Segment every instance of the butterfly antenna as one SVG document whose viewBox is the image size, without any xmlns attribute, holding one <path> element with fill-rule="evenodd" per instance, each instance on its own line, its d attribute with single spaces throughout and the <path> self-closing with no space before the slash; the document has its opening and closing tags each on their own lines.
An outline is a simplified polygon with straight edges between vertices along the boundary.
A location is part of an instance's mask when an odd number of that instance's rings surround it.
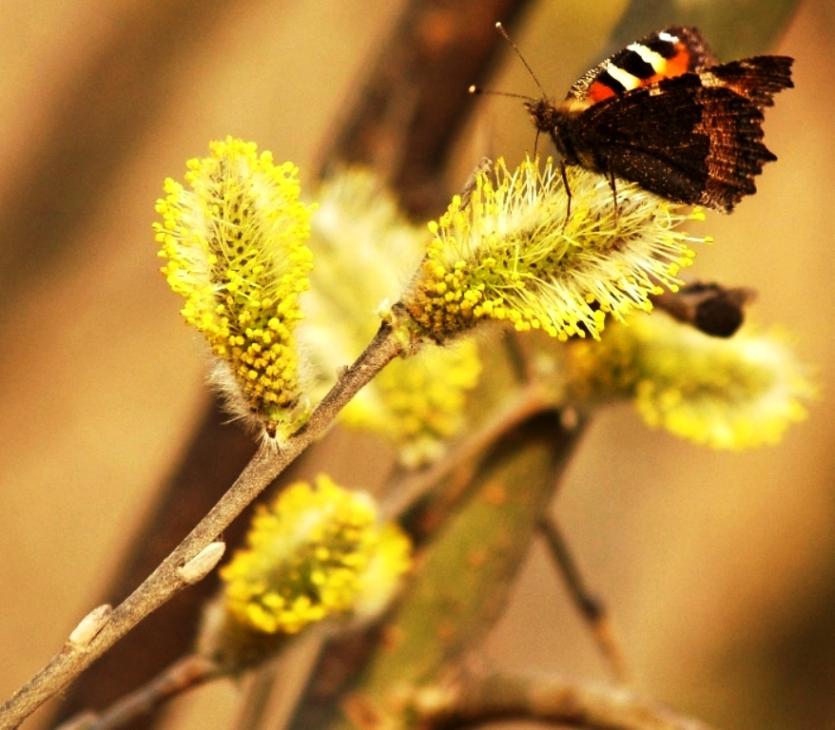
<svg viewBox="0 0 835 730">
<path fill-rule="evenodd" d="M 537 101 L 531 97 L 524 95 L 515 93 L 485 89 L 482 87 L 473 84 L 468 87 L 468 93 L 472 95 L 496 95 L 522 99 L 526 101 Z"/>
<path fill-rule="evenodd" d="M 544 88 L 531 67 L 526 60 L 520 49 L 507 33 L 502 23 L 497 21 L 495 24 L 496 29 L 511 46 L 519 58 L 544 97 L 548 96 Z"/>
</svg>

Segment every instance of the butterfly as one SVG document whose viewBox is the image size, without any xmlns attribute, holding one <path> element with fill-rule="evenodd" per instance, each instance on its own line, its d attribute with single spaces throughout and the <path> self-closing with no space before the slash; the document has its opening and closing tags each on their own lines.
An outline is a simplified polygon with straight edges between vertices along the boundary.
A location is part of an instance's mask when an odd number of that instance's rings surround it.
<svg viewBox="0 0 835 730">
<path fill-rule="evenodd" d="M 742 197 L 756 192 L 754 180 L 766 163 L 777 158 L 762 142 L 763 107 L 772 106 L 775 93 L 793 86 L 791 75 L 792 57 L 765 55 L 720 64 L 697 29 L 673 25 L 635 41 L 584 74 L 572 85 L 564 101 L 554 104 L 544 93 L 541 99 L 528 99 L 524 104 L 538 132 L 549 135 L 562 158 L 563 179 L 570 197 L 564 165 L 579 165 L 606 175 L 616 196 L 615 177 L 634 181 L 647 190 L 674 201 L 705 206 L 730 212 Z M 540 88 L 536 77 L 522 58 Z M 507 37 L 499 23 L 496 27 Z"/>
</svg>

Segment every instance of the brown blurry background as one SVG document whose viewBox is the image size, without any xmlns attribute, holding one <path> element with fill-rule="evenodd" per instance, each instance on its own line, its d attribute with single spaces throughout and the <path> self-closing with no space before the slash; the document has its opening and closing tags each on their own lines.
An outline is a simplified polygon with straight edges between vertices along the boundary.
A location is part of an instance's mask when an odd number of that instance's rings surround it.
<svg viewBox="0 0 835 730">
<path fill-rule="evenodd" d="M 7 696 L 47 660 L 99 596 L 207 403 L 202 349 L 178 316 L 179 303 L 160 277 L 150 226 L 164 176 L 181 176 L 186 158 L 204 154 L 209 140 L 231 132 L 298 163 L 309 183 L 315 159 L 402 3 L 347 0 L 265 0 L 146 3 L 135 0 L 55 2 L 4 3 L 0 31 L 0 279 L 5 302 L 0 315 L 0 515 L 0 695 Z M 826 0 L 803 2 L 774 51 L 796 56 L 795 89 L 779 96 L 766 124 L 768 146 L 781 158 L 758 179 L 759 192 L 729 218 L 711 213 L 705 226 L 717 243 L 700 251 L 693 274 L 759 290 L 754 319 L 784 326 L 820 381 L 821 398 L 778 447 L 734 455 L 704 451 L 643 427 L 628 409 L 614 409 L 598 418 L 572 467 L 556 508 L 592 583 L 608 598 L 640 691 L 726 728 L 835 728 L 835 453 L 832 448 L 833 360 L 831 285 L 834 277 L 832 213 L 835 160 L 830 52 L 835 45 L 835 12 Z M 484 647 L 482 657 L 494 664 L 559 671 L 570 677 L 604 679 L 605 671 L 541 550 L 535 549 L 506 616 Z M 534 5 L 514 35 L 544 83 L 559 96 L 602 47 L 623 6 L 572 1 Z M 533 140 L 530 125 L 514 100 L 492 98 L 481 106 L 457 152 L 455 187 L 482 154 L 518 155 Z M 237 689 L 224 682 L 174 704 L 168 727 L 222 729 L 235 714 Z M 518 62 L 508 54 L 494 87 L 535 94 Z"/>
</svg>

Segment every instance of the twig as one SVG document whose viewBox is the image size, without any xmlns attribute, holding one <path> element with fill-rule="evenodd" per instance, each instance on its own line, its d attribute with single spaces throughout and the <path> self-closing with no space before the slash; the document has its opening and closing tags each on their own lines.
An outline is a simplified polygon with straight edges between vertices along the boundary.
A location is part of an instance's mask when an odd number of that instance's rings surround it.
<svg viewBox="0 0 835 730">
<path fill-rule="evenodd" d="M 520 333 L 514 329 L 509 328 L 505 328 L 502 334 L 502 342 L 504 351 L 508 361 L 512 368 L 515 376 L 520 384 L 530 383 L 536 381 L 536 374 L 534 370 L 531 357 L 529 355 L 529 347 L 522 341 L 522 337 Z"/>
<path fill-rule="evenodd" d="M 325 630 L 308 630 L 284 646 L 285 651 L 256 670 L 253 680 L 240 704 L 241 708 L 234 724 L 235 730 L 276 730 L 285 726 L 298 694 L 301 690 L 303 681 L 318 661 L 327 637 L 332 629 L 321 627 Z M 280 673 L 282 682 L 275 681 Z"/>
<path fill-rule="evenodd" d="M 171 665 L 151 681 L 122 698 L 105 711 L 96 715 L 86 714 L 77 719 L 70 719 L 55 730 L 110 730 L 121 727 L 126 723 L 152 713 L 177 695 L 201 685 L 218 677 L 218 667 L 209 660 L 199 655 L 188 655 Z"/>
<path fill-rule="evenodd" d="M 279 672 L 278 661 L 269 661 L 255 670 L 243 698 L 239 704 L 239 710 L 233 726 L 236 730 L 256 730 L 260 728 L 271 699 Z"/>
<path fill-rule="evenodd" d="M 216 401 L 184 451 L 182 459 L 156 495 L 155 503 L 141 519 L 107 584 L 102 600 L 113 603 L 127 595 L 144 580 L 224 493 L 250 459 L 257 446 L 250 435 L 228 423 L 228 415 Z M 194 625 L 197 620 L 197 608 L 209 600 L 219 586 L 214 573 L 153 613 L 102 656 L 62 693 L 61 704 L 47 725 L 52 726 L 88 708 L 106 707 L 155 676 L 161 670 L 192 650 L 192 632 L 174 629 Z M 230 550 L 240 544 L 246 525 L 245 513 L 224 531 L 223 538 Z M 281 482 L 288 483 L 294 480 L 311 451 L 307 451 L 282 473 Z M 131 726 L 131 730 L 150 730 L 147 721 L 140 726 Z"/>
<path fill-rule="evenodd" d="M 263 444 L 230 488 L 202 520 L 137 589 L 112 611 L 97 633 L 84 643 L 68 641 L 59 653 L 0 708 L 0 728 L 14 728 L 46 700 L 57 692 L 145 617 L 187 585 L 178 570 L 195 556 L 230 524 L 245 507 L 249 504 L 308 446 L 326 431 L 342 407 L 391 360 L 405 348 L 390 323 L 384 322 L 367 348 L 343 374 L 315 410 L 306 424 L 279 451 L 269 444 Z"/>
<path fill-rule="evenodd" d="M 150 723 L 159 709 L 172 699 L 206 683 L 231 676 L 229 668 L 216 664 L 203 654 L 188 654 L 175 662 L 150 680 L 117 700 L 102 712 L 84 711 L 72 716 L 58 726 L 55 730 L 113 730 L 138 721 Z M 287 665 L 278 661 L 267 661 L 253 673 L 252 681 L 241 704 L 242 709 L 234 725 L 241 730 L 252 730 L 263 727 L 270 709 L 272 697 L 281 667 Z M 324 641 L 323 633 L 314 631 L 309 633 L 304 642 L 296 642 L 295 661 L 312 665 L 321 651 Z"/>
<path fill-rule="evenodd" d="M 710 730 L 709 726 L 697 720 L 677 715 L 661 705 L 641 698 L 623 688 L 572 682 L 553 676 L 496 673 L 488 676 L 464 678 L 442 686 L 430 686 L 417 691 L 413 700 L 414 708 L 424 721 L 423 727 L 438 730 L 471 727 L 502 719 L 523 719 L 600 730 Z"/>
<path fill-rule="evenodd" d="M 621 681 L 626 681 L 628 673 L 621 645 L 611 624 L 606 606 L 600 598 L 590 591 L 582 575 L 575 559 L 559 526 L 554 518 L 546 515 L 541 522 L 541 531 L 546 540 L 549 552 L 564 579 L 572 601 L 589 627 L 600 652 L 607 661 L 614 677 Z"/>
</svg>

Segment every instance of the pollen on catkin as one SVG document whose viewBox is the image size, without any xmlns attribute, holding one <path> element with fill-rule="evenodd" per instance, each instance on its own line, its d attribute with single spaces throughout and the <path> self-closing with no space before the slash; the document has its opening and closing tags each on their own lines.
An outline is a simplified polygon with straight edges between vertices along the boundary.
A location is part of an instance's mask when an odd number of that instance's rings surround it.
<svg viewBox="0 0 835 730">
<path fill-rule="evenodd" d="M 586 401 L 613 398 L 630 398 L 644 421 L 650 426 L 663 428 L 682 438 L 717 449 L 744 449 L 777 443 L 791 423 L 804 419 L 806 413 L 805 404 L 814 394 L 815 390 L 793 352 L 780 335 L 761 331 L 748 325 L 730 339 L 710 337 L 687 325 L 676 322 L 662 314 L 633 316 L 627 324 L 610 327 L 599 342 L 575 342 L 566 352 L 566 372 L 575 395 Z"/>
<path fill-rule="evenodd" d="M 269 152 L 257 153 L 256 144 L 229 137 L 210 143 L 210 156 L 188 161 L 184 184 L 169 178 L 164 183 L 165 197 L 157 201 L 156 209 L 163 220 L 154 224 L 161 257 L 167 260 L 162 270 L 171 289 L 185 298 L 181 315 L 204 335 L 218 363 L 212 378 L 225 394 L 229 409 L 237 416 L 251 420 L 267 434 L 282 440 L 299 428 L 308 413 L 302 392 L 294 329 L 301 316 L 298 297 L 307 287 L 313 257 L 305 242 L 308 237 L 311 208 L 301 202 L 297 168 L 291 163 L 275 164 Z"/>
<path fill-rule="evenodd" d="M 379 523 L 376 504 L 369 495 L 340 487 L 323 474 L 315 480 L 315 485 L 300 481 L 284 489 L 269 507 L 259 506 L 248 533 L 246 549 L 237 551 L 231 562 L 221 570 L 226 612 L 237 623 L 252 631 L 270 634 L 294 634 L 311 624 L 333 617 L 371 618 L 371 612 L 382 609 L 394 595 L 402 576 L 410 566 L 410 542 L 396 525 Z"/>
<path fill-rule="evenodd" d="M 702 218 L 702 214 L 654 195 L 627 181 L 617 182 L 617 207 L 607 178 L 582 168 L 570 170 L 571 212 L 566 218 L 568 200 L 559 169 L 549 158 L 542 167 L 538 160 L 527 159 L 511 171 L 501 158 L 490 170 L 478 172 L 468 196 L 455 196 L 444 215 L 428 225 L 432 236 L 421 270 L 403 301 L 411 315 L 431 336 L 441 341 L 485 319 L 509 321 L 518 331 L 541 329 L 560 340 L 587 335 L 598 338 L 608 315 L 620 320 L 635 310 L 651 310 L 651 295 L 678 288 L 678 271 L 692 262 L 694 254 L 689 244 L 708 240 L 678 230 L 684 221 Z"/>
</svg>

